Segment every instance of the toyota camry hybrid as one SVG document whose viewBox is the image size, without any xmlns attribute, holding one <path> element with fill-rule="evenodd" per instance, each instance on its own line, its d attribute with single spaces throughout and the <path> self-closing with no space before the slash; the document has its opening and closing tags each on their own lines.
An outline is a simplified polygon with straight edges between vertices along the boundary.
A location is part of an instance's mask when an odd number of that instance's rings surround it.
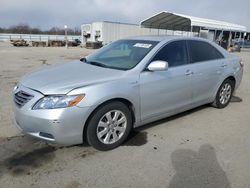
<svg viewBox="0 0 250 188">
<path fill-rule="evenodd" d="M 243 73 L 243 64 L 239 58 L 229 53 L 216 44 L 207 40 L 198 38 L 169 36 L 141 36 L 116 41 L 79 60 L 58 65 L 54 65 L 31 73 L 23 77 L 14 89 L 13 94 L 13 102 L 16 126 L 24 133 L 56 144 L 71 145 L 87 142 L 98 150 L 109 150 L 121 145 L 126 139 L 133 128 L 191 109 L 204 104 L 210 104 L 217 108 L 223 108 L 227 106 L 234 92 L 240 84 Z"/>
</svg>

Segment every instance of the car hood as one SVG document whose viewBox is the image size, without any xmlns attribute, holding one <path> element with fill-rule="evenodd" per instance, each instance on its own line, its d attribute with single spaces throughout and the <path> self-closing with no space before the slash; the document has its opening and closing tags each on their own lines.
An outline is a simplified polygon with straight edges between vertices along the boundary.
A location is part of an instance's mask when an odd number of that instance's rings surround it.
<svg viewBox="0 0 250 188">
<path fill-rule="evenodd" d="M 46 95 L 51 94 L 66 94 L 72 90 L 76 88 L 82 87 L 112 80 L 117 79 L 123 75 L 124 71 L 100 67 L 92 65 L 79 61 L 72 61 L 72 62 L 56 65 L 50 66 L 50 67 L 33 72 L 23 77 L 20 82 L 23 86 L 36 90 Z"/>
</svg>

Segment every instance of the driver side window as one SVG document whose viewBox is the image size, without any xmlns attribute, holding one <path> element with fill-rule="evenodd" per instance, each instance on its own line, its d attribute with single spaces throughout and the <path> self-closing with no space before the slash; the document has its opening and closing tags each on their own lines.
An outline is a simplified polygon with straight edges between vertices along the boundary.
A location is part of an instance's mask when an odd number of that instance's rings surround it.
<svg viewBox="0 0 250 188">
<path fill-rule="evenodd" d="M 186 41 L 175 41 L 170 43 L 165 46 L 157 53 L 153 59 L 153 61 L 159 60 L 166 61 L 167 61 L 169 65 L 169 67 L 174 67 L 187 64 L 188 63 L 187 50 L 186 45 Z"/>
</svg>

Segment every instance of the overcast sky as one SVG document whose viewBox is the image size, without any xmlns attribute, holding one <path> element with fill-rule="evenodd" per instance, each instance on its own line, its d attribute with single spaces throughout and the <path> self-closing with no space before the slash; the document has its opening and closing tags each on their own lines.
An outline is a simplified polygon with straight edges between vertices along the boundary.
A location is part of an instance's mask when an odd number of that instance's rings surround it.
<svg viewBox="0 0 250 188">
<path fill-rule="evenodd" d="M 0 27 L 6 27 L 22 23 L 26 23 L 34 27 L 39 27 L 42 29 L 47 29 L 54 26 L 62 27 L 66 24 L 70 27 L 80 26 L 81 24 L 96 21 L 112 21 L 132 23 L 138 23 L 144 19 L 161 11 L 167 11 L 185 14 L 192 16 L 214 19 L 230 22 L 247 26 L 248 30 L 250 30 L 250 0 L 236 0 L 232 1 L 226 0 L 0 0 Z"/>
</svg>

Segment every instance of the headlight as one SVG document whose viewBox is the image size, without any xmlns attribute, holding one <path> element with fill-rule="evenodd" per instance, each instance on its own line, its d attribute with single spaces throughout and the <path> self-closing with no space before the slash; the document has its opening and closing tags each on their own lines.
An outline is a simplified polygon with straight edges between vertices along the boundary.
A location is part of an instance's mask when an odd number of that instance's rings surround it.
<svg viewBox="0 0 250 188">
<path fill-rule="evenodd" d="M 19 88 L 19 85 L 17 83 L 16 85 L 13 89 L 13 93 L 14 92 Z"/>
<path fill-rule="evenodd" d="M 41 99 L 34 105 L 33 110 L 42 109 L 52 109 L 63 108 L 70 107 L 74 106 L 80 102 L 85 96 L 83 93 L 82 95 L 78 95 L 70 96 L 66 95 L 58 96 L 47 96 Z"/>
</svg>

